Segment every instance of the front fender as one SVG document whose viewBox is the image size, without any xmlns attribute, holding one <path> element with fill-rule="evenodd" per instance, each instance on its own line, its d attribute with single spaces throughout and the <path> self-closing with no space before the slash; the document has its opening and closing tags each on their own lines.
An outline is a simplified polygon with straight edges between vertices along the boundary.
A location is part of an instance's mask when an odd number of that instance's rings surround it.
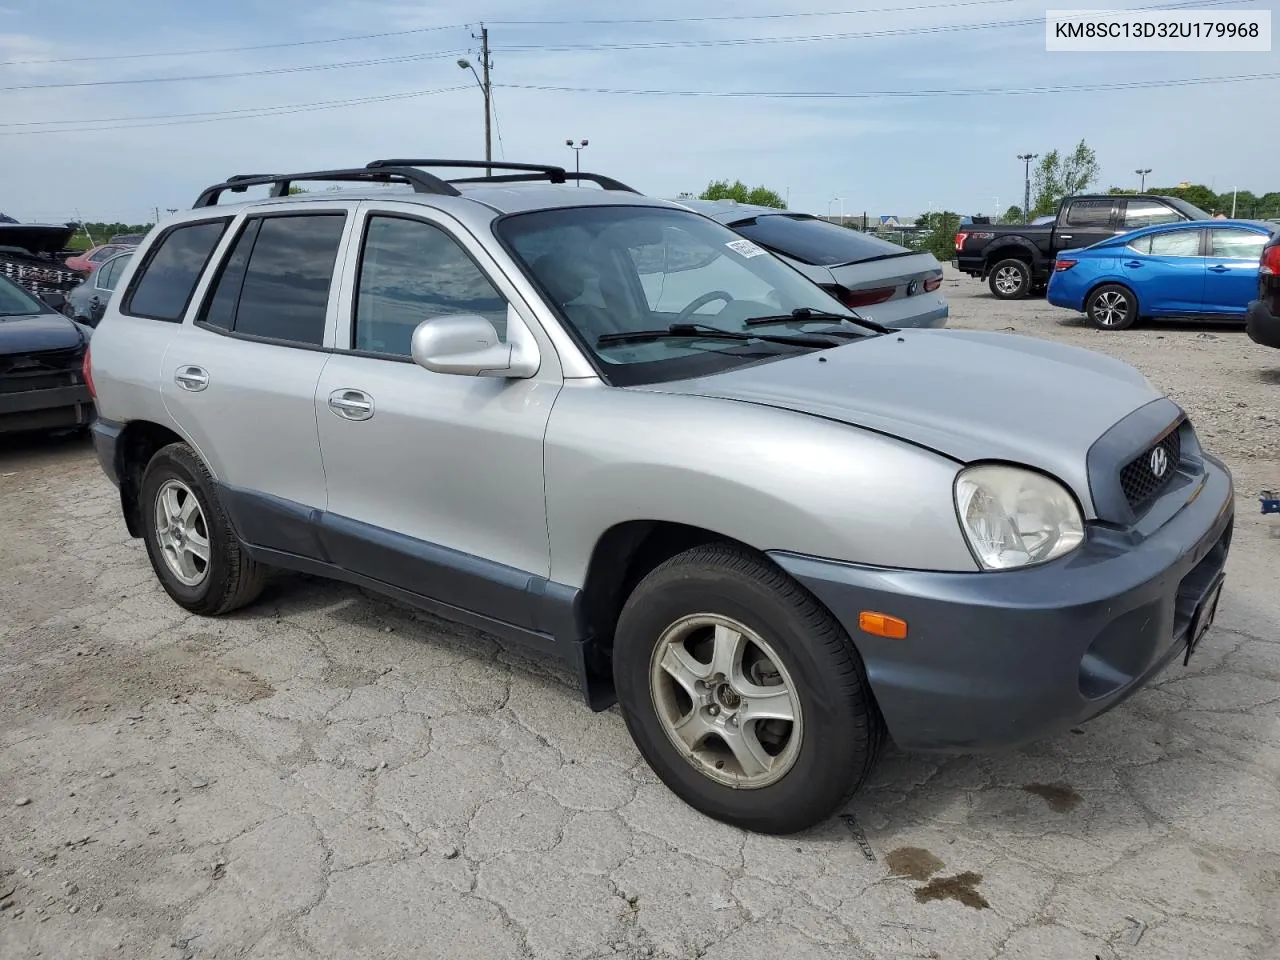
<svg viewBox="0 0 1280 960">
<path fill-rule="evenodd" d="M 552 580 L 582 586 L 595 544 L 612 526 L 634 520 L 668 521 L 713 531 L 762 551 L 779 550 L 855 563 L 911 569 L 970 571 L 977 569 L 957 522 L 951 487 L 959 464 L 942 455 L 881 434 L 797 412 L 722 400 L 569 382 L 559 396 L 548 425 L 545 459 Z"/>
</svg>

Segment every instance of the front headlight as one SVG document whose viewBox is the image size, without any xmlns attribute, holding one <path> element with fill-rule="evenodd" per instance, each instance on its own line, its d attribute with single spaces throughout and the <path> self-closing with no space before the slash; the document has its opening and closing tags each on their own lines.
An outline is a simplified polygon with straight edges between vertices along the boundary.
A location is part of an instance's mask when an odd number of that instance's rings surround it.
<svg viewBox="0 0 1280 960">
<path fill-rule="evenodd" d="M 1083 520 L 1075 499 L 1065 487 L 1045 475 L 1017 467 L 998 465 L 980 465 L 960 471 L 955 484 L 955 499 L 961 526 L 978 561 L 985 570 L 1009 569 L 1048 561 L 1071 551 L 1081 544 L 1084 537 Z"/>
</svg>

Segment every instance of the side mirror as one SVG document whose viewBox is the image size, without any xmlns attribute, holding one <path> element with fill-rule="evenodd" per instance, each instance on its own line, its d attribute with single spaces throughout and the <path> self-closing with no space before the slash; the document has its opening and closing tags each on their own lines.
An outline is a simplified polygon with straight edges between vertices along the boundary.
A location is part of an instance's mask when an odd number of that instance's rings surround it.
<svg viewBox="0 0 1280 960">
<path fill-rule="evenodd" d="M 67 303 L 66 297 L 63 293 L 51 291 L 42 295 L 43 302 L 51 308 L 57 311 L 61 311 Z"/>
<path fill-rule="evenodd" d="M 461 314 L 438 317 L 424 321 L 415 328 L 411 341 L 412 358 L 419 365 L 432 372 L 468 376 L 480 376 L 524 379 L 536 375 L 540 365 L 540 357 L 537 346 L 530 332 L 513 308 L 509 306 L 507 320 L 507 343 L 500 342 L 496 330 L 486 318 L 473 314 Z"/>
</svg>

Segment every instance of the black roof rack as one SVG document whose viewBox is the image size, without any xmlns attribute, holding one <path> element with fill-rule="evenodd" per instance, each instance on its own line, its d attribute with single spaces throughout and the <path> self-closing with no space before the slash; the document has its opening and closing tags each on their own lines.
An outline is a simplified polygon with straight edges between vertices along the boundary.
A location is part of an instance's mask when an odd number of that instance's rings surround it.
<svg viewBox="0 0 1280 960">
<path fill-rule="evenodd" d="M 587 181 L 596 183 L 606 190 L 638 193 L 640 192 L 615 179 L 602 175 L 584 172 L 567 172 L 563 175 L 565 180 Z M 481 183 L 528 182 L 543 180 L 547 178 L 538 174 L 511 174 L 491 177 L 475 177 L 449 180 L 450 184 Z M 551 182 L 564 182 L 558 179 Z"/>
<path fill-rule="evenodd" d="M 297 182 L 406 183 L 413 187 L 414 192 L 453 196 L 459 195 L 459 191 L 444 180 L 409 166 L 387 165 L 376 168 L 355 168 L 287 174 L 243 174 L 233 176 L 221 183 L 205 188 L 192 207 L 197 209 L 216 205 L 223 192 L 243 192 L 250 186 L 271 185 L 270 197 L 286 196 L 290 187 Z"/>
<path fill-rule="evenodd" d="M 569 180 L 588 181 L 596 183 L 605 189 L 635 193 L 640 192 L 617 180 L 603 175 L 581 172 L 569 173 L 561 166 L 495 161 L 428 159 L 389 159 L 374 161 L 367 165 L 371 169 L 390 167 L 432 167 L 466 169 L 492 169 L 521 171 L 523 173 L 453 179 L 448 183 L 478 183 L 531 182 L 546 180 L 555 184 L 562 184 Z"/>
<path fill-rule="evenodd" d="M 430 159 L 386 159 L 372 161 L 366 166 L 370 169 L 375 169 L 391 167 L 431 167 L 490 170 L 495 169 L 526 171 L 540 173 L 554 183 L 564 183 L 566 170 L 560 166 L 497 161 Z"/>
<path fill-rule="evenodd" d="M 555 184 L 563 184 L 570 180 L 595 182 L 606 190 L 640 193 L 634 189 L 608 176 L 582 172 L 569 173 L 561 166 L 481 160 L 412 159 L 386 159 L 372 161 L 364 167 L 286 174 L 237 174 L 202 191 L 194 205 L 198 209 L 217 205 L 224 192 L 244 193 L 250 186 L 271 185 L 270 197 L 286 196 L 291 186 L 298 182 L 404 183 L 411 185 L 415 193 L 457 196 L 461 194 L 453 184 L 468 183 L 535 182 L 545 180 Z M 421 167 L 520 171 L 518 173 L 465 178 L 447 181 L 423 171 Z"/>
</svg>

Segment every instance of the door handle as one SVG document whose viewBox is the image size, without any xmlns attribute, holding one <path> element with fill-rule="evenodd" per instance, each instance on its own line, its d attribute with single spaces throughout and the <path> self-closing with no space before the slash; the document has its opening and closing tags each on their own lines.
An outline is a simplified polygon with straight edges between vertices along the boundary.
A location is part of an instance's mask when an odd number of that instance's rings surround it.
<svg viewBox="0 0 1280 960">
<path fill-rule="evenodd" d="M 1218 264 L 1213 266 L 1209 267 L 1209 270 L 1216 273 L 1221 273 L 1228 272 L 1230 268 L 1222 264 Z"/>
<path fill-rule="evenodd" d="M 1138 261 L 1131 260 L 1125 262 L 1124 266 L 1128 268 L 1139 268 L 1144 265 Z"/>
<path fill-rule="evenodd" d="M 174 375 L 175 383 L 181 388 L 193 392 L 205 390 L 209 383 L 209 375 L 204 369 L 197 366 L 186 366 L 178 369 Z"/>
<path fill-rule="evenodd" d="M 348 420 L 361 421 L 370 419 L 374 414 L 374 406 L 372 398 L 362 391 L 351 389 L 338 389 L 330 393 L 327 404 L 336 415 Z"/>
</svg>

